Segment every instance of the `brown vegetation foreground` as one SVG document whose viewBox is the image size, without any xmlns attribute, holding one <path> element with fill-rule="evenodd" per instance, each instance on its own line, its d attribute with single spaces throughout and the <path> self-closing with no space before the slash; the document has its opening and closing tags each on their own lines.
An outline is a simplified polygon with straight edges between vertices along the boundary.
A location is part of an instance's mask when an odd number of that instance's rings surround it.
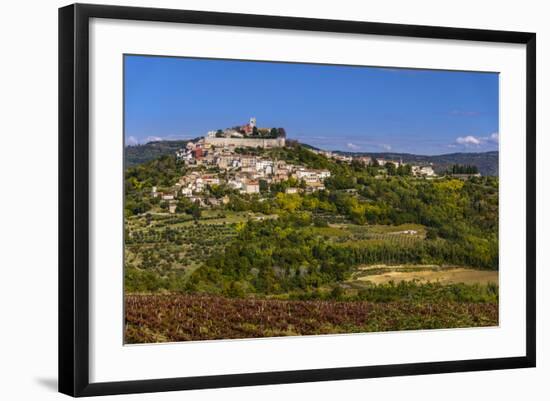
<svg viewBox="0 0 550 401">
<path fill-rule="evenodd" d="M 290 301 L 255 299 L 235 299 L 211 296 L 185 295 L 126 295 L 126 308 L 125 340 L 126 344 L 203 340 L 344 333 L 371 332 L 402 330 L 497 326 L 498 322 L 498 305 L 494 303 L 466 303 L 456 302 L 434 303 L 419 303 L 399 302 L 377 303 L 358 301 Z"/>
</svg>

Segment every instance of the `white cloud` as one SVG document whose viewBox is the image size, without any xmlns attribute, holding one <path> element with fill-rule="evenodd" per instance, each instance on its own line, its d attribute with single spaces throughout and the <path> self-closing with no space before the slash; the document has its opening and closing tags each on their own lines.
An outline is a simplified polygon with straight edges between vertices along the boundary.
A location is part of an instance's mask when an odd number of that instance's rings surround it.
<svg viewBox="0 0 550 401">
<path fill-rule="evenodd" d="M 486 145 L 498 145 L 499 141 L 499 133 L 495 132 L 487 136 L 477 136 L 469 135 L 461 137 L 457 137 L 454 145 L 458 144 L 466 147 L 480 147 Z"/>
<path fill-rule="evenodd" d="M 348 149 L 352 150 L 356 150 L 360 149 L 360 146 L 350 142 L 351 143 L 347 143 L 347 145 Z"/>
<path fill-rule="evenodd" d="M 140 142 L 133 136 L 128 136 L 126 139 L 126 145 L 129 146 L 134 146 L 138 144 Z"/>
<path fill-rule="evenodd" d="M 389 151 L 392 149 L 391 145 L 387 144 L 380 144 L 379 146 L 384 149 L 384 150 Z"/>
<path fill-rule="evenodd" d="M 478 146 L 482 143 L 481 138 L 476 137 L 471 135 L 468 135 L 468 136 L 456 138 L 456 143 L 463 145 L 470 146 L 468 145 Z"/>
<path fill-rule="evenodd" d="M 149 142 L 162 141 L 164 138 L 157 136 L 147 136 L 144 142 Z"/>
</svg>

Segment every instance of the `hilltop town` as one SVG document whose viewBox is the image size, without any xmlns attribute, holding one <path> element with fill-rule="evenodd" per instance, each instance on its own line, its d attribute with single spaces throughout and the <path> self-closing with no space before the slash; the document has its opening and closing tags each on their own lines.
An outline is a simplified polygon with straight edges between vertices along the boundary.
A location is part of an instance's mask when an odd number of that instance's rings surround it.
<svg viewBox="0 0 550 401">
<path fill-rule="evenodd" d="M 311 193 L 325 189 L 325 180 L 331 177 L 331 171 L 327 169 L 317 169 L 279 159 L 269 151 L 288 146 L 284 128 L 268 128 L 258 127 L 253 116 L 247 124 L 221 130 L 210 131 L 203 137 L 187 143 L 185 147 L 176 152 L 176 159 L 186 166 L 186 172 L 173 187 L 160 191 L 157 185 L 153 185 L 151 196 L 167 202 L 169 213 L 176 213 L 176 199 L 184 197 L 202 207 L 217 206 L 221 203 L 226 203 L 230 200 L 226 195 L 220 199 L 208 195 L 207 187 L 221 186 L 243 194 L 260 194 L 262 186 L 284 183 L 284 192 L 288 194 L 297 193 Z M 306 148 L 311 152 L 338 163 L 353 164 L 379 168 L 378 179 L 388 175 L 408 175 L 413 177 L 432 179 L 438 177 L 431 165 L 408 165 L 399 160 L 376 159 L 368 156 L 352 156 L 329 151 Z"/>
</svg>

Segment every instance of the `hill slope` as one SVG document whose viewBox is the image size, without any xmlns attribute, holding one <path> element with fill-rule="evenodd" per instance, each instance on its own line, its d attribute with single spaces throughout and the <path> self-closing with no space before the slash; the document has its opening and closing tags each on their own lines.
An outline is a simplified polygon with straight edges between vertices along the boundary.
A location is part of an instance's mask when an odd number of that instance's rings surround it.
<svg viewBox="0 0 550 401">
<path fill-rule="evenodd" d="M 189 140 L 175 140 L 173 141 L 159 141 L 149 142 L 143 145 L 127 146 L 125 148 L 125 159 L 126 167 L 130 167 L 153 160 L 165 155 L 173 154 L 178 150 L 186 146 Z"/>
</svg>

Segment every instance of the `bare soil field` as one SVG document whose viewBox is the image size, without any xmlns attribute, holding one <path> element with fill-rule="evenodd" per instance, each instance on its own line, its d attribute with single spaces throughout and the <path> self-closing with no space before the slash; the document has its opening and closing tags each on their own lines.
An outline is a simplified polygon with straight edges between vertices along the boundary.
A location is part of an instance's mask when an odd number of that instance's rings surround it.
<svg viewBox="0 0 550 401">
<path fill-rule="evenodd" d="M 369 281 L 375 284 L 385 284 L 391 281 L 395 282 L 416 280 L 422 283 L 433 282 L 438 282 L 442 284 L 456 284 L 460 283 L 469 284 L 499 284 L 498 271 L 488 270 L 479 270 L 461 267 L 442 267 L 434 265 L 400 265 L 394 266 L 382 265 L 362 266 L 352 279 L 354 281 Z"/>
</svg>

